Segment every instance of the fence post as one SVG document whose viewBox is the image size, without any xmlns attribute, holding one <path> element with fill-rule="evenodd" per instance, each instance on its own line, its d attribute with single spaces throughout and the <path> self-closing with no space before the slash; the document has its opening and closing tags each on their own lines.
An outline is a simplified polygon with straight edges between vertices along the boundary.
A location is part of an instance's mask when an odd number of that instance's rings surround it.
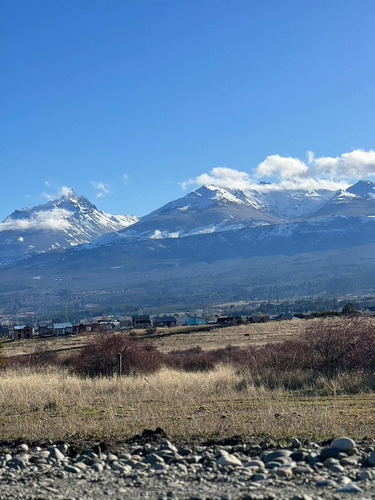
<svg viewBox="0 0 375 500">
<path fill-rule="evenodd" d="M 121 377 L 122 373 L 122 353 L 117 353 L 117 377 Z"/>
</svg>

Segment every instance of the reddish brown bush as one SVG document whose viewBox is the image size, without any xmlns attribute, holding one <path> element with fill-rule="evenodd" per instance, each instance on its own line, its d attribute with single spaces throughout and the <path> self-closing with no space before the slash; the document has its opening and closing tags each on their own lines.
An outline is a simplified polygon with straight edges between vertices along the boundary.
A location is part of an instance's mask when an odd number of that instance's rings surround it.
<svg viewBox="0 0 375 500">
<path fill-rule="evenodd" d="M 375 330 L 370 321 L 366 318 L 352 317 L 354 318 L 331 320 L 323 320 L 319 322 L 313 323 L 307 328 L 304 338 L 308 363 L 313 369 L 328 375 L 333 375 L 339 372 L 350 371 L 375 371 Z"/>
<path fill-rule="evenodd" d="M 9 357 L 5 358 L 4 363 L 4 368 L 13 368 L 24 367 L 41 368 L 49 366 L 56 366 L 60 364 L 57 352 L 49 350 L 47 344 L 40 344 L 37 352 L 30 354 Z"/>
<path fill-rule="evenodd" d="M 116 372 L 117 364 L 117 354 L 122 353 L 122 373 L 127 375 L 132 374 L 145 373 L 151 373 L 159 369 L 162 363 L 162 356 L 156 349 L 149 345 L 144 343 L 135 341 L 126 334 L 108 333 L 100 333 L 97 335 L 93 336 L 91 340 L 81 351 L 79 355 L 71 359 L 70 362 L 76 372 L 88 376 L 111 376 Z"/>
<path fill-rule="evenodd" d="M 212 354 L 212 351 L 203 351 L 200 346 L 190 349 L 170 352 L 166 355 L 164 361 L 167 366 L 187 371 L 208 371 L 214 368 L 217 363 Z"/>
</svg>

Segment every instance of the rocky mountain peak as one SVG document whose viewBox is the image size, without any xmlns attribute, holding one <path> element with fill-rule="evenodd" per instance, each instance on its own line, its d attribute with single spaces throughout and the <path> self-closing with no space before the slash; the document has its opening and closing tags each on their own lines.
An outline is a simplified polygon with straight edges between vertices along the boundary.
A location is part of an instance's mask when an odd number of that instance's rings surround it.
<svg viewBox="0 0 375 500">
<path fill-rule="evenodd" d="M 365 197 L 375 197 L 375 182 L 374 182 L 367 180 L 360 180 L 355 184 L 349 187 L 346 191 L 355 195 Z"/>
</svg>

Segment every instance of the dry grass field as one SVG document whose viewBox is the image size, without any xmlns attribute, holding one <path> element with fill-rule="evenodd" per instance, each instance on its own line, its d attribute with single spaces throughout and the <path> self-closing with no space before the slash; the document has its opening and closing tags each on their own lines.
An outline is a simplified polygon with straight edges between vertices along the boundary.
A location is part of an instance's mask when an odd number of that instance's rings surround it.
<svg viewBox="0 0 375 500">
<path fill-rule="evenodd" d="M 137 338 L 147 340 L 162 352 L 187 349 L 198 346 L 205 350 L 215 349 L 229 345 L 244 347 L 251 345 L 259 345 L 274 342 L 279 342 L 294 338 L 304 331 L 307 324 L 319 319 L 309 320 L 277 321 L 227 327 L 203 331 L 198 327 L 196 331 L 192 328 L 187 329 L 183 327 L 158 329 L 156 333 L 149 335 L 143 330 L 133 330 Z M 30 355 L 42 349 L 56 351 L 62 354 L 82 348 L 96 333 L 85 333 L 70 337 L 52 337 L 41 339 L 37 338 L 29 340 L 13 342 L 14 341 L 4 342 L 3 357 L 9 357 L 21 355 Z M 128 336 L 128 331 L 122 333 Z"/>
<path fill-rule="evenodd" d="M 3 372 L 0 390 L 0 440 L 24 439 L 31 441 L 46 439 L 125 439 L 142 432 L 144 428 L 162 427 L 170 437 L 177 440 L 191 438 L 202 440 L 241 435 L 246 440 L 255 435 L 280 439 L 296 436 L 314 439 L 324 439 L 341 434 L 349 435 L 357 438 L 375 435 L 374 395 L 338 396 L 308 396 L 279 390 L 271 391 L 254 387 L 245 374 L 237 373 L 233 368 L 222 366 L 209 373 L 186 373 L 165 369 L 146 377 L 142 376 L 114 378 L 81 379 L 61 370 L 48 370 L 36 372 L 25 370 Z"/>
<path fill-rule="evenodd" d="M 254 435 L 279 439 L 296 436 L 306 439 L 327 439 L 335 435 L 345 434 L 356 438 L 375 437 L 375 395 L 371 391 L 371 384 L 364 389 L 361 385 L 362 380 L 350 374 L 332 379 L 321 377 L 312 383 L 307 379 L 299 390 L 271 389 L 267 381 L 256 379 L 243 368 L 219 365 L 214 370 L 203 372 L 187 372 L 164 368 L 151 375 L 113 377 L 81 378 L 66 369 L 56 367 L 7 369 L 1 372 L 0 397 L 0 440 L 7 441 L 19 439 L 34 441 L 45 439 L 126 439 L 148 428 L 162 427 L 170 437 L 177 440 L 190 439 L 218 439 L 238 435 L 250 440 Z M 136 332 L 136 338 L 146 338 L 162 352 L 187 349 L 198 346 L 205 350 L 215 349 L 229 345 L 238 346 L 260 345 L 296 338 L 310 325 L 320 319 L 305 321 L 285 321 L 236 326 L 208 331 L 194 331 L 187 333 L 182 329 L 172 329 L 147 336 L 143 331 Z M 30 354 L 42 350 L 53 350 L 64 356 L 82 348 L 97 333 L 69 337 L 6 343 L 3 350 L 6 357 Z M 271 374 L 274 380 L 289 377 L 287 372 Z"/>
<path fill-rule="evenodd" d="M 160 336 L 157 334 L 152 336 L 152 342 L 157 348 L 163 352 L 167 352 L 173 350 L 181 350 L 199 346 L 204 350 L 208 350 L 220 348 L 229 345 L 243 347 L 251 345 L 259 345 L 274 342 L 280 342 L 294 338 L 304 331 L 307 322 L 316 321 L 320 320 L 312 320 L 274 321 L 263 323 L 257 323 L 221 328 L 210 331 L 195 331 L 187 333 L 183 333 L 183 329 L 174 331 L 165 329 Z"/>
</svg>

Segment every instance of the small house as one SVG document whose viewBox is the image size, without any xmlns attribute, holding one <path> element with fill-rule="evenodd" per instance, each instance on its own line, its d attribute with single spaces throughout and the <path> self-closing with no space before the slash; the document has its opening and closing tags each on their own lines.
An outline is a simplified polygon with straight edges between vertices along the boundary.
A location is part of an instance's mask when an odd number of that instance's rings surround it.
<svg viewBox="0 0 375 500">
<path fill-rule="evenodd" d="M 173 327 L 177 326 L 177 320 L 175 317 L 171 316 L 161 316 L 163 317 L 158 317 L 154 318 L 154 326 L 157 327 Z"/>
<path fill-rule="evenodd" d="M 132 327 L 136 329 L 144 329 L 152 327 L 150 317 L 149 315 L 139 315 L 137 316 L 132 316 Z"/>
<path fill-rule="evenodd" d="M 232 324 L 230 325 L 237 324 L 242 324 L 242 317 L 240 316 L 218 316 L 217 319 L 217 323 L 220 324 Z"/>
<path fill-rule="evenodd" d="M 120 317 L 119 326 L 120 330 L 123 330 L 128 329 L 132 327 L 132 318 L 130 317 L 122 317 L 121 319 Z"/>
<path fill-rule="evenodd" d="M 13 340 L 17 340 L 30 339 L 32 338 L 34 334 L 34 330 L 32 326 L 28 325 L 18 325 L 13 327 L 12 336 Z"/>
<path fill-rule="evenodd" d="M 68 322 L 64 323 L 57 323 L 53 324 L 53 334 L 56 336 L 61 336 L 66 335 L 73 334 L 73 324 Z"/>
<path fill-rule="evenodd" d="M 206 319 L 202 317 L 191 315 L 186 315 L 185 317 L 185 321 L 186 325 L 190 326 L 199 325 L 205 325 L 206 323 Z"/>
<path fill-rule="evenodd" d="M 10 331 L 8 327 L 0 327 L 0 338 L 9 337 Z"/>
<path fill-rule="evenodd" d="M 38 324 L 37 327 L 37 331 L 40 337 L 45 336 L 52 335 L 53 333 L 53 326 L 52 324 L 48 324 L 44 323 L 42 324 Z"/>
</svg>

